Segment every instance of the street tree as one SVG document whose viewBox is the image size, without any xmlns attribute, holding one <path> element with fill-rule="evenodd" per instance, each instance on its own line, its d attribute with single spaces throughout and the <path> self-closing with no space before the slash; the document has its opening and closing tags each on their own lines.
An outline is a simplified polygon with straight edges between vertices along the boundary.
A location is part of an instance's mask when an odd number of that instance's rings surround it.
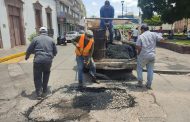
<svg viewBox="0 0 190 122">
<path fill-rule="evenodd" d="M 154 16 L 150 19 L 144 19 L 144 22 L 151 26 L 160 26 L 164 23 L 161 21 L 161 17 L 159 16 Z"/>
<path fill-rule="evenodd" d="M 161 20 L 165 23 L 167 23 L 171 24 L 175 22 L 176 21 L 180 20 L 184 18 L 190 18 L 190 7 L 189 9 L 190 4 L 190 0 L 157 0 L 138 0 L 138 5 L 141 9 L 143 13 L 142 17 L 143 21 L 145 19 L 151 19 L 154 14 L 155 13 L 156 13 L 161 16 Z"/>
</svg>

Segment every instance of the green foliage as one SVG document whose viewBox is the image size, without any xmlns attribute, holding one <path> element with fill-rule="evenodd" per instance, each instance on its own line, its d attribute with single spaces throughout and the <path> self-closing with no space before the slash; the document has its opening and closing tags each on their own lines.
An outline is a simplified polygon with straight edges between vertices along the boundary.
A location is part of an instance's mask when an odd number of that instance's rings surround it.
<svg viewBox="0 0 190 122">
<path fill-rule="evenodd" d="M 114 29 L 121 29 L 128 30 L 134 28 L 134 25 L 130 24 L 128 25 L 114 25 Z"/>
<path fill-rule="evenodd" d="M 154 16 L 150 19 L 144 19 L 144 22 L 151 26 L 161 26 L 163 24 L 161 20 L 161 17 L 159 16 Z"/>
<path fill-rule="evenodd" d="M 35 32 L 31 34 L 28 39 L 31 43 L 33 39 L 34 38 L 39 35 Z"/>
<path fill-rule="evenodd" d="M 186 45 L 190 46 L 190 40 L 172 40 L 168 42 L 170 42 L 175 43 L 179 45 Z"/>
<path fill-rule="evenodd" d="M 161 20 L 165 23 L 173 24 L 175 21 L 180 20 L 184 18 L 190 18 L 190 0 L 138 0 L 138 5 L 141 9 L 143 13 L 142 17 L 143 21 L 145 19 L 150 19 L 154 14 L 155 11 L 158 15 L 161 15 Z"/>
</svg>

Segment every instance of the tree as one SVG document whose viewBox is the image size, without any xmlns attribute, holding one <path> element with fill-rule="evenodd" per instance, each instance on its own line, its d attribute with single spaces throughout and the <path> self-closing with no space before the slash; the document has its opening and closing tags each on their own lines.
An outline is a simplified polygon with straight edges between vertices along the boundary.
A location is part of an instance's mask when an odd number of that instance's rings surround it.
<svg viewBox="0 0 190 122">
<path fill-rule="evenodd" d="M 150 19 L 144 19 L 144 22 L 151 26 L 160 26 L 164 23 L 161 21 L 161 17 L 159 16 L 154 16 Z"/>
<path fill-rule="evenodd" d="M 190 18 L 190 0 L 138 0 L 138 6 L 141 8 L 143 13 L 142 17 L 143 21 L 145 19 L 149 19 L 153 16 L 155 12 L 159 15 L 161 16 L 161 20 L 165 23 L 167 23 L 171 24 L 178 20 L 180 20 L 184 18 Z"/>
</svg>

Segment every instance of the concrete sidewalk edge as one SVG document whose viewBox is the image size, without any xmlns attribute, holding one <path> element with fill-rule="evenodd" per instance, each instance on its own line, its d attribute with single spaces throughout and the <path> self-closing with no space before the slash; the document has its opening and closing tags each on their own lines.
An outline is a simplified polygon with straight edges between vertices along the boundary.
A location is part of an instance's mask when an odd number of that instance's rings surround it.
<svg viewBox="0 0 190 122">
<path fill-rule="evenodd" d="M 19 57 L 23 56 L 27 53 L 25 52 L 21 52 L 19 53 L 13 54 L 0 58 L 0 63 L 13 59 Z"/>
<path fill-rule="evenodd" d="M 156 70 L 155 68 L 154 73 L 163 74 L 189 74 L 190 72 L 190 70 Z M 144 69 L 143 71 L 146 72 L 148 71 Z"/>
</svg>

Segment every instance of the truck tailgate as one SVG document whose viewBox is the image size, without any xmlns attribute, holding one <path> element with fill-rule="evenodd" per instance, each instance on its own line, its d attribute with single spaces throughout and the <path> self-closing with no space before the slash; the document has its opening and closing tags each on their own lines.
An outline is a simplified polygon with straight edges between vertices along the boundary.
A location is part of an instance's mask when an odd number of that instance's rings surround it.
<svg viewBox="0 0 190 122">
<path fill-rule="evenodd" d="M 96 67 L 96 69 L 111 70 L 123 70 L 128 69 L 133 70 L 131 69 L 136 69 L 136 59 L 103 59 L 95 61 Z"/>
</svg>

